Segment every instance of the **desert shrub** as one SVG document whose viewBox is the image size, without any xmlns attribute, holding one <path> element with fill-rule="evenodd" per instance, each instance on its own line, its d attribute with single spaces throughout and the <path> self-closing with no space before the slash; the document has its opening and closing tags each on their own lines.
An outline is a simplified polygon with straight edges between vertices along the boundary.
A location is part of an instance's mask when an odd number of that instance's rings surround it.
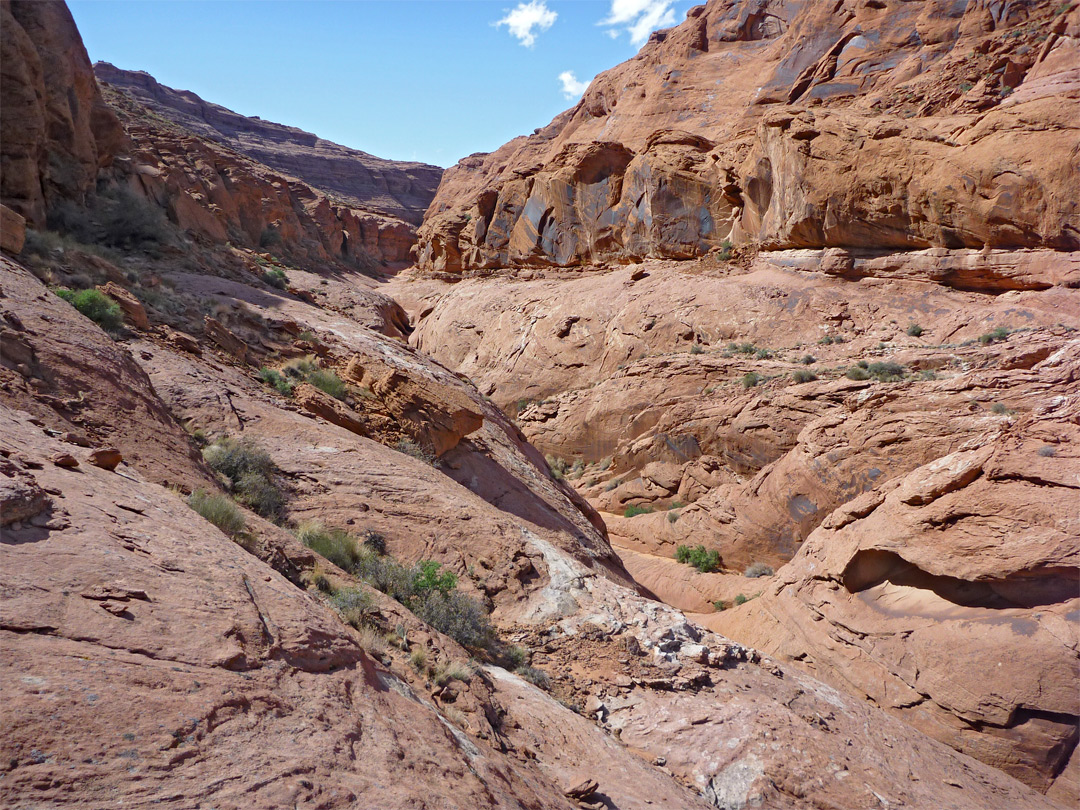
<svg viewBox="0 0 1080 810">
<path fill-rule="evenodd" d="M 1055 457 L 1057 452 L 1056 446 L 1051 445 L 1044 445 L 1038 449 L 1037 454 L 1041 457 Z"/>
<path fill-rule="evenodd" d="M 261 367 L 258 373 L 259 379 L 276 390 L 281 394 L 285 396 L 290 396 L 293 392 L 295 384 L 292 380 L 276 370 L 265 367 Z"/>
<path fill-rule="evenodd" d="M 301 542 L 309 548 L 343 570 L 353 572 L 361 556 L 354 538 L 347 533 L 339 529 L 326 529 L 318 523 L 305 523 L 300 526 L 297 534 Z"/>
<path fill-rule="evenodd" d="M 386 543 L 383 535 L 373 530 L 366 530 L 362 536 L 363 546 L 367 549 L 376 554 L 382 555 L 386 554 Z"/>
<path fill-rule="evenodd" d="M 412 586 L 415 593 L 422 594 L 436 590 L 445 596 L 455 589 L 457 585 L 457 576 L 451 571 L 440 572 L 442 566 L 437 562 L 429 560 L 422 560 L 415 565 L 414 569 Z"/>
<path fill-rule="evenodd" d="M 767 349 L 763 348 L 757 350 L 755 354 L 756 359 L 762 360 L 765 359 L 769 359 L 772 357 L 772 353 Z"/>
<path fill-rule="evenodd" d="M 454 661 L 437 667 L 434 674 L 434 679 L 435 683 L 441 686 L 453 680 L 463 681 L 467 683 L 472 677 L 474 672 L 468 665 Z"/>
<path fill-rule="evenodd" d="M 375 610 L 376 606 L 374 601 L 369 594 L 359 589 L 351 588 L 342 588 L 335 591 L 330 597 L 330 602 L 341 614 L 343 619 L 355 628 L 359 629 L 367 616 Z"/>
<path fill-rule="evenodd" d="M 531 666 L 521 666 L 515 671 L 518 675 L 527 680 L 539 688 L 545 690 L 550 689 L 550 677 L 543 671 Z"/>
<path fill-rule="evenodd" d="M 79 312 L 92 320 L 103 328 L 110 331 L 117 331 L 123 324 L 123 315 L 119 306 L 108 296 L 96 289 L 87 289 L 75 291 L 64 288 L 60 288 L 55 291 L 57 295 L 75 307 Z"/>
<path fill-rule="evenodd" d="M 653 509 L 649 506 L 637 505 L 630 505 L 625 508 L 624 513 L 624 518 L 631 518 L 639 515 L 652 513 Z"/>
<path fill-rule="evenodd" d="M 1004 415 L 1008 413 L 1008 408 L 1002 403 L 998 402 L 991 405 L 991 412 L 997 415 Z"/>
<path fill-rule="evenodd" d="M 691 354 L 700 354 L 704 352 L 703 347 L 699 344 L 695 344 L 691 346 L 690 351 Z"/>
<path fill-rule="evenodd" d="M 919 379 L 923 381 L 932 381 L 937 379 L 938 377 L 937 373 L 931 369 L 923 369 L 919 374 Z"/>
<path fill-rule="evenodd" d="M 981 335 L 978 339 L 981 344 L 986 345 L 1006 340 L 1010 331 L 1004 327 L 997 327 L 986 334 Z"/>
<path fill-rule="evenodd" d="M 812 355 L 806 353 L 800 361 L 805 365 L 811 365 L 816 363 L 816 358 Z"/>
<path fill-rule="evenodd" d="M 721 248 L 718 256 L 720 260 L 727 261 L 731 258 L 734 246 L 730 239 L 724 239 L 721 244 Z"/>
<path fill-rule="evenodd" d="M 817 341 L 821 345 L 830 345 L 834 343 L 834 338 L 830 335 L 826 335 L 821 338 Z"/>
<path fill-rule="evenodd" d="M 434 453 L 424 448 L 412 440 L 406 439 L 400 439 L 395 446 L 398 451 L 431 465 L 436 466 L 438 460 Z"/>
<path fill-rule="evenodd" d="M 260 247 L 270 247 L 280 245 L 282 241 L 282 237 L 280 231 L 272 226 L 267 226 L 261 231 L 259 242 Z"/>
<path fill-rule="evenodd" d="M 374 587 L 407 607 L 415 594 L 413 572 L 389 556 L 377 554 L 361 548 L 351 569 L 355 575 L 363 579 Z"/>
<path fill-rule="evenodd" d="M 845 372 L 845 377 L 851 380 L 860 381 L 870 380 L 870 374 L 868 370 L 857 365 L 848 368 Z"/>
<path fill-rule="evenodd" d="M 168 222 L 159 206 L 125 189 L 121 188 L 108 191 L 93 197 L 85 208 L 73 202 L 63 202 L 53 206 L 48 215 L 48 227 L 85 244 L 94 244 L 127 250 L 152 248 L 169 240 Z"/>
<path fill-rule="evenodd" d="M 528 651 L 523 647 L 519 645 L 508 645 L 502 651 L 501 662 L 507 669 L 516 670 L 527 664 L 529 660 Z"/>
<path fill-rule="evenodd" d="M 720 555 L 715 549 L 707 549 L 702 545 L 692 547 L 681 545 L 676 548 L 675 558 L 677 562 L 688 564 L 704 573 L 709 573 L 717 570 L 720 566 Z"/>
<path fill-rule="evenodd" d="M 425 649 L 422 647 L 418 647 L 413 650 L 410 656 L 410 663 L 417 672 L 421 672 L 425 668 L 427 658 Z"/>
<path fill-rule="evenodd" d="M 748 578 L 757 578 L 765 576 L 772 576 L 775 572 L 773 568 L 765 563 L 755 562 L 748 566 L 744 572 L 744 576 Z"/>
<path fill-rule="evenodd" d="M 569 464 L 565 459 L 549 455 L 545 459 L 551 471 L 553 477 L 559 480 L 563 480 L 569 468 Z"/>
<path fill-rule="evenodd" d="M 758 350 L 754 344 L 749 342 L 743 342 L 745 343 L 735 344 L 735 350 L 742 354 L 751 355 L 756 354 Z"/>
<path fill-rule="evenodd" d="M 676 511 L 669 511 L 667 515 L 667 521 L 671 524 L 676 523 L 680 515 L 680 513 Z"/>
<path fill-rule="evenodd" d="M 246 522 L 241 512 L 233 501 L 225 495 L 213 493 L 198 489 L 189 496 L 188 502 L 192 509 L 227 535 L 235 539 L 246 529 Z"/>
<path fill-rule="evenodd" d="M 757 386 L 761 380 L 761 376 L 755 372 L 748 372 L 741 380 L 742 386 L 747 389 Z"/>
<path fill-rule="evenodd" d="M 203 457 L 212 468 L 227 480 L 230 490 L 237 500 L 267 519 L 277 519 L 284 505 L 284 496 L 274 481 L 274 465 L 268 454 L 251 440 L 238 440 L 226 436 L 218 439 L 203 449 Z"/>
<path fill-rule="evenodd" d="M 334 371 L 319 369 L 308 375 L 307 380 L 310 384 L 330 395 L 340 400 L 344 400 L 348 393 L 348 386 Z"/>
<path fill-rule="evenodd" d="M 269 285 L 278 289 L 283 290 L 287 288 L 288 284 L 288 279 L 286 273 L 279 268 L 272 268 L 265 271 L 262 275 L 262 280 Z"/>
<path fill-rule="evenodd" d="M 919 337 L 924 333 L 924 329 L 920 325 L 916 323 L 912 323 L 907 327 L 906 334 L 913 337 Z"/>
<path fill-rule="evenodd" d="M 879 381 L 884 382 L 895 382 L 904 380 L 905 370 L 903 366 L 894 362 L 876 362 L 870 364 L 866 369 L 870 375 Z"/>
<path fill-rule="evenodd" d="M 714 609 L 718 612 L 726 610 L 728 606 L 727 602 L 723 600 L 716 600 L 712 602 Z"/>
<path fill-rule="evenodd" d="M 733 600 L 735 605 L 740 605 L 744 604 L 749 601 L 749 598 L 743 594 L 739 593 Z"/>
<path fill-rule="evenodd" d="M 797 369 L 792 374 L 792 381 L 799 384 L 817 380 L 818 376 L 808 369 Z"/>
<path fill-rule="evenodd" d="M 101 234 L 100 242 L 108 246 L 127 249 L 148 248 L 167 242 L 169 237 L 167 221 L 161 209 L 156 205 L 126 189 L 118 189 L 100 196 L 98 205 Z"/>
<path fill-rule="evenodd" d="M 433 627 L 468 648 L 482 648 L 490 646 L 496 637 L 487 613 L 479 602 L 457 591 L 444 593 L 440 590 L 432 590 L 416 598 L 410 606 L 416 615 Z"/>
<path fill-rule="evenodd" d="M 295 358 L 289 361 L 282 366 L 281 371 L 283 374 L 297 381 L 306 381 L 308 376 L 319 368 L 314 356 L 309 355 L 301 358 Z"/>
</svg>

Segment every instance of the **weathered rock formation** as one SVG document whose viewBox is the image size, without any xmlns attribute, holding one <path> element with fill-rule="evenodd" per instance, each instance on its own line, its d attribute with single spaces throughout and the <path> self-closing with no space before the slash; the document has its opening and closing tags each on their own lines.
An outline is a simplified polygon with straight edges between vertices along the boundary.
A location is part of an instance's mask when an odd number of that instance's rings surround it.
<svg viewBox="0 0 1080 810">
<path fill-rule="evenodd" d="M 1075 198 L 1079 83 L 1075 67 L 1080 14 L 1067 4 L 956 1 L 820 3 L 718 0 L 691 9 L 683 25 L 657 33 L 635 58 L 598 76 L 578 104 L 530 137 L 516 139 L 490 155 L 471 155 L 447 172 L 420 232 L 417 259 L 422 268 L 452 273 L 512 266 L 567 266 L 655 257 L 686 258 L 729 244 L 755 243 L 766 249 L 833 247 L 881 249 L 1035 247 L 1076 250 L 1080 243 L 1080 217 Z"/>
<path fill-rule="evenodd" d="M 3 143 L 3 161 L 0 176 L 0 201 L 22 216 L 34 227 L 43 228 L 49 207 L 60 200 L 82 200 L 94 186 L 100 171 L 110 164 L 124 137 L 119 123 L 101 97 L 85 50 L 67 6 L 56 2 L 15 2 L 4 0 L 0 5 L 0 80 L 3 114 L 0 124 L 0 139 Z"/>
<path fill-rule="evenodd" d="M 396 219 L 418 226 L 435 193 L 443 170 L 438 167 L 422 163 L 387 160 L 325 140 L 300 129 L 240 115 L 219 105 L 205 101 L 191 91 L 179 91 L 162 85 L 146 72 L 123 70 L 103 61 L 92 66 L 98 80 L 125 91 L 151 111 L 203 139 L 221 144 L 283 174 L 299 179 L 350 207 Z"/>
</svg>

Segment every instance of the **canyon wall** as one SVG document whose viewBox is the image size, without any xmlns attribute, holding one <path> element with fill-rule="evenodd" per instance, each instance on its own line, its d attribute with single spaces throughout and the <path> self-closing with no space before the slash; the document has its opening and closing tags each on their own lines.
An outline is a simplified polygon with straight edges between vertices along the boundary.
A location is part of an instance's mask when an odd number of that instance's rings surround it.
<svg viewBox="0 0 1080 810">
<path fill-rule="evenodd" d="M 490 154 L 472 155 L 447 171 L 420 233 L 416 261 L 424 269 L 452 273 L 515 266 L 569 266 L 659 258 L 683 259 L 750 244 L 766 249 L 839 247 L 882 251 L 926 248 L 1045 247 L 1074 252 L 1080 245 L 1076 151 L 1078 15 L 1068 4 L 934 0 L 930 2 L 715 2 L 693 8 L 679 27 L 654 33 L 636 57 L 596 77 L 578 104 L 532 135 L 516 139 Z"/>
</svg>

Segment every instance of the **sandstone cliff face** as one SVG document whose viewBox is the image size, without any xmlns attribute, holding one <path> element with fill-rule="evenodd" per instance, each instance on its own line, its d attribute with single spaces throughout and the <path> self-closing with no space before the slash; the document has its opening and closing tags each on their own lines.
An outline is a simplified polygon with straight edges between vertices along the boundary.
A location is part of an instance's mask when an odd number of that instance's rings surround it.
<svg viewBox="0 0 1080 810">
<path fill-rule="evenodd" d="M 288 253 L 295 261 L 343 265 L 369 271 L 376 262 L 395 263 L 406 260 L 415 238 L 413 226 L 402 220 L 345 205 L 302 181 L 277 172 L 239 152 L 154 117 L 139 101 L 106 86 L 106 96 L 122 121 L 131 141 L 128 152 L 113 172 L 116 179 L 165 209 L 171 221 L 188 233 L 218 243 L 229 241 L 249 247 Z"/>
<path fill-rule="evenodd" d="M 759 243 L 766 249 L 805 247 L 891 248 L 1023 246 L 1076 250 L 1080 225 L 1075 199 L 1077 87 L 1074 62 L 1080 14 L 1049 3 L 801 3 L 752 1 L 695 6 L 681 26 L 655 35 L 635 58 L 597 77 L 580 102 L 537 133 L 511 142 L 490 155 L 473 155 L 448 171 L 420 232 L 417 261 L 425 269 L 448 272 L 526 265 L 574 266 L 591 262 L 698 256 L 725 243 Z"/>
<path fill-rule="evenodd" d="M 418 225 L 433 197 L 442 174 L 442 168 L 421 163 L 387 160 L 325 140 L 299 129 L 240 115 L 219 105 L 208 102 L 188 91 L 179 91 L 162 85 L 146 72 L 122 70 L 108 63 L 98 62 L 93 67 L 97 79 L 127 92 L 153 112 L 179 125 L 200 138 L 222 144 L 272 169 L 303 181 L 314 188 L 332 195 L 351 207 Z"/>
<path fill-rule="evenodd" d="M 0 43 L 2 62 L 0 103 L 4 112 L 0 126 L 0 138 L 3 142 L 3 163 L 0 175 L 0 201 L 28 220 L 32 227 L 43 228 L 49 208 L 59 200 L 81 200 L 94 185 L 100 170 L 109 165 L 123 140 L 123 130 L 99 93 L 90 63 L 71 15 L 64 3 L 5 0 L 0 6 Z"/>
</svg>

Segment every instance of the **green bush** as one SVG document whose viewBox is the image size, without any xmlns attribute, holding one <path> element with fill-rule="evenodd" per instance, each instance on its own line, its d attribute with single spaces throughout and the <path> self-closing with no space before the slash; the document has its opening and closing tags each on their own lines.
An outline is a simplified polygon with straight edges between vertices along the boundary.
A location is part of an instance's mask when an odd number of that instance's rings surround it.
<svg viewBox="0 0 1080 810">
<path fill-rule="evenodd" d="M 851 366 L 846 370 L 845 375 L 848 379 L 858 381 L 865 381 L 870 379 L 870 373 L 865 369 L 859 366 Z"/>
<path fill-rule="evenodd" d="M 916 323 L 912 323 L 907 327 L 906 334 L 913 337 L 919 337 L 924 333 L 924 329 L 920 325 Z"/>
<path fill-rule="evenodd" d="M 193 492 L 189 497 L 188 502 L 191 508 L 226 534 L 234 539 L 246 529 L 246 522 L 241 512 L 233 501 L 223 494 L 211 493 L 200 489 Z"/>
<path fill-rule="evenodd" d="M 341 569 L 348 572 L 354 572 L 361 556 L 354 538 L 347 533 L 339 529 L 332 529 L 328 530 L 316 523 L 307 523 L 301 525 L 298 531 L 298 537 L 303 544 Z"/>
<path fill-rule="evenodd" d="M 715 549 L 707 549 L 702 545 L 691 547 L 684 545 L 679 545 L 676 550 L 675 558 L 677 562 L 688 564 L 704 573 L 715 572 L 720 566 L 720 555 Z"/>
<path fill-rule="evenodd" d="M 212 468 L 226 479 L 230 490 L 239 502 L 247 506 L 263 517 L 273 520 L 278 518 L 284 506 L 284 496 L 274 481 L 274 465 L 268 454 L 250 440 L 237 440 L 226 436 L 218 439 L 203 450 L 203 457 Z"/>
<path fill-rule="evenodd" d="M 335 591 L 330 597 L 330 602 L 341 614 L 344 620 L 355 628 L 359 629 L 366 617 L 376 609 L 375 602 L 369 594 L 359 589 L 351 588 L 342 588 Z"/>
<path fill-rule="evenodd" d="M 757 386 L 763 377 L 755 372 L 750 372 L 743 376 L 741 382 L 742 386 L 747 389 Z"/>
<path fill-rule="evenodd" d="M 1006 340 L 1010 331 L 1004 327 L 996 327 L 996 328 L 980 336 L 978 340 L 981 344 L 986 345 Z"/>
<path fill-rule="evenodd" d="M 762 360 L 765 359 L 769 359 L 772 357 L 772 353 L 767 349 L 763 348 L 756 351 L 755 355 L 756 359 Z"/>
<path fill-rule="evenodd" d="M 370 530 L 366 530 L 363 534 L 362 542 L 364 547 L 368 550 L 377 554 L 382 555 L 386 554 L 387 550 L 385 539 L 383 535 L 375 531 Z"/>
<path fill-rule="evenodd" d="M 286 273 L 282 270 L 278 268 L 272 268 L 267 270 L 261 275 L 264 282 L 271 286 L 284 291 L 288 285 L 288 279 Z"/>
<path fill-rule="evenodd" d="M 924 369 L 919 374 L 919 379 L 925 381 L 932 381 L 937 379 L 938 377 L 937 373 L 931 369 Z"/>
<path fill-rule="evenodd" d="M 691 346 L 690 351 L 691 354 L 700 354 L 704 352 L 703 347 L 699 344 L 695 344 Z"/>
<path fill-rule="evenodd" d="M 799 384 L 817 380 L 818 376 L 808 369 L 797 369 L 792 374 L 793 382 Z"/>
<path fill-rule="evenodd" d="M 808 354 L 804 355 L 801 361 L 804 365 L 811 365 L 816 363 L 816 358 L 812 355 Z"/>
<path fill-rule="evenodd" d="M 631 518 L 639 515 L 652 513 L 653 509 L 649 506 L 637 505 L 630 505 L 625 508 L 624 513 L 624 518 Z"/>
<path fill-rule="evenodd" d="M 775 572 L 773 568 L 765 563 L 755 562 L 748 566 L 744 572 L 744 576 L 748 578 L 757 578 L 765 576 L 772 576 Z"/>
<path fill-rule="evenodd" d="M 557 480 L 563 480 L 570 467 L 568 461 L 562 458 L 548 455 L 545 458 L 551 471 L 552 476 Z"/>
<path fill-rule="evenodd" d="M 680 513 L 676 511 L 669 511 L 667 515 L 667 519 L 670 525 L 676 523 L 680 515 Z"/>
<path fill-rule="evenodd" d="M 870 364 L 866 369 L 871 376 L 882 382 L 895 382 L 904 380 L 905 370 L 902 365 L 892 362 L 876 362 Z"/>
<path fill-rule="evenodd" d="M 487 613 L 479 602 L 455 590 L 445 593 L 438 589 L 419 594 L 408 606 L 420 618 L 436 629 L 468 648 L 478 649 L 488 647 L 495 641 L 495 633 Z"/>
<path fill-rule="evenodd" d="M 731 258 L 734 246 L 732 241 L 729 239 L 724 239 L 721 244 L 721 249 L 718 255 L 720 260 L 727 261 Z"/>
<path fill-rule="evenodd" d="M 123 315 L 119 306 L 108 296 L 96 289 L 88 289 L 75 291 L 64 288 L 60 288 L 55 291 L 57 295 L 75 307 L 78 311 L 98 324 L 103 328 L 110 331 L 117 331 L 123 324 Z"/>
<path fill-rule="evenodd" d="M 53 206 L 48 215 L 48 227 L 85 244 L 94 244 L 127 250 L 152 248 L 169 240 L 169 225 L 161 209 L 155 204 L 124 188 L 110 190 L 91 198 L 86 208 L 72 202 L 64 202 Z"/>
<path fill-rule="evenodd" d="M 272 226 L 267 226 L 261 231 L 259 242 L 260 247 L 270 247 L 280 245 L 282 241 L 282 237 L 280 231 L 276 228 Z"/>
<path fill-rule="evenodd" d="M 712 604 L 717 612 L 726 610 L 728 606 L 725 600 L 715 600 Z"/>
<path fill-rule="evenodd" d="M 414 568 L 413 581 L 412 586 L 415 593 L 422 594 L 432 591 L 437 591 L 446 596 L 457 587 L 457 575 L 450 571 L 439 573 L 442 566 L 437 562 L 429 560 L 420 560 Z"/>
<path fill-rule="evenodd" d="M 997 415 L 1004 415 L 1008 413 L 1008 408 L 1002 403 L 998 402 L 991 405 L 991 412 Z"/>
<path fill-rule="evenodd" d="M 265 367 L 261 367 L 258 373 L 259 379 L 264 383 L 272 387 L 284 396 L 291 396 L 294 390 L 295 384 L 292 380 L 276 370 Z"/>
<path fill-rule="evenodd" d="M 312 385 L 330 395 L 338 399 L 343 400 L 347 397 L 348 391 L 348 386 L 334 371 L 320 369 L 313 372 L 307 377 L 307 381 Z"/>
<path fill-rule="evenodd" d="M 534 685 L 541 689 L 546 690 L 550 689 L 550 677 L 543 671 L 531 666 L 521 666 L 516 671 L 517 674 Z"/>
<path fill-rule="evenodd" d="M 741 605 L 751 600 L 748 597 L 740 593 L 734 599 L 734 605 Z"/>
</svg>

